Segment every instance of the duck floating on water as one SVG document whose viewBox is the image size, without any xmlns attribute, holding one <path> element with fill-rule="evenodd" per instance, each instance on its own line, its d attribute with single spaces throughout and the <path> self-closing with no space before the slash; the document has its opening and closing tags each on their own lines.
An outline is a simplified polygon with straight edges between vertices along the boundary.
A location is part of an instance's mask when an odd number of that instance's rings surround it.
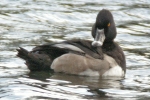
<svg viewBox="0 0 150 100">
<path fill-rule="evenodd" d="M 126 63 L 125 56 L 122 49 L 121 48 L 114 40 L 117 34 L 116 29 L 115 23 L 112 15 L 110 11 L 105 9 L 102 9 L 98 14 L 95 22 L 92 28 L 92 32 L 91 32 L 94 39 L 94 41 L 79 39 L 68 40 L 66 41 L 60 42 L 41 45 L 36 47 L 31 51 L 30 52 L 25 49 L 20 47 L 21 48 L 17 49 L 18 52 L 17 56 L 25 60 L 26 64 L 30 71 L 50 70 L 54 72 L 59 72 L 63 73 L 76 75 L 91 76 L 98 76 L 102 77 L 111 76 L 124 77 L 126 72 Z"/>
</svg>

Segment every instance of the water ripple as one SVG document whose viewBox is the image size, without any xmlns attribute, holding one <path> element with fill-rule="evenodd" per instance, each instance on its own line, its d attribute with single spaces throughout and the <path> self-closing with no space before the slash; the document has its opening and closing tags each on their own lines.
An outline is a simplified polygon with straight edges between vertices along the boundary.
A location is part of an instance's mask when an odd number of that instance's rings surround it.
<svg viewBox="0 0 150 100">
<path fill-rule="evenodd" d="M 85 100 L 94 99 L 115 100 L 119 98 L 124 99 L 149 99 L 150 84 L 150 73 L 149 75 L 150 67 L 150 23 L 150 19 L 149 15 L 150 11 L 150 0 L 127 0 L 123 1 L 119 0 L 87 0 L 89 1 L 83 0 L 32 0 L 2 0 L 0 3 L 1 8 L 0 9 L 0 60 L 0 98 L 8 100 L 13 99 L 62 99 L 77 100 L 75 99 Z M 95 20 L 97 13 L 103 8 L 111 10 L 115 20 L 117 28 L 118 35 L 115 40 L 120 44 L 124 51 L 126 56 L 127 62 L 127 71 L 125 79 L 100 79 L 94 78 L 73 76 L 61 74 L 55 74 L 48 72 L 36 72 L 31 73 L 27 68 L 22 60 L 16 57 L 16 49 L 20 46 L 30 50 L 37 45 L 55 41 L 61 41 L 70 39 L 75 38 L 88 39 L 92 40 L 91 33 L 91 28 Z"/>
</svg>

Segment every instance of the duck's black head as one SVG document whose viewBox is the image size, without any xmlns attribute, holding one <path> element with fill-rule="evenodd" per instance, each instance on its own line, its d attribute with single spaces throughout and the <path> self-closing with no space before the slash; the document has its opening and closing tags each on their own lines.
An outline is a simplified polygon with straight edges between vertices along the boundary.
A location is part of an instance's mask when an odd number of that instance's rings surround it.
<svg viewBox="0 0 150 100">
<path fill-rule="evenodd" d="M 94 42 L 93 40 L 92 45 L 96 47 L 97 46 L 102 46 L 103 44 L 103 42 L 112 42 L 116 36 L 117 32 L 116 34 L 116 29 L 113 17 L 110 11 L 105 9 L 104 9 L 100 11 L 97 16 L 96 21 L 92 28 L 92 35 L 94 39 Z"/>
</svg>

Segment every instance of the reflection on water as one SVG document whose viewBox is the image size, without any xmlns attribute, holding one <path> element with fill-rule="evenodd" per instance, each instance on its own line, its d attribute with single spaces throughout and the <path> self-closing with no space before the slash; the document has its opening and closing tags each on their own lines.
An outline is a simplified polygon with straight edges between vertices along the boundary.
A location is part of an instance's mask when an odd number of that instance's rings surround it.
<svg viewBox="0 0 150 100">
<path fill-rule="evenodd" d="M 150 72 L 150 19 L 149 15 L 150 11 L 150 0 L 127 0 L 123 1 L 119 0 L 87 0 L 55 0 L 2 0 L 0 3 L 0 71 L 0 98 L 5 100 L 16 99 L 69 99 L 73 100 L 80 99 L 102 99 L 106 100 L 127 99 L 150 99 Z M 93 77 L 84 77 L 74 76 L 62 74 L 56 74 L 48 72 L 34 72 L 30 73 L 22 60 L 16 57 L 16 49 L 20 46 L 30 50 L 37 45 L 42 44 L 53 41 L 60 41 L 75 38 L 88 39 L 92 39 L 90 32 L 91 31 L 91 27 L 95 20 L 97 13 L 104 8 L 109 9 L 113 13 L 117 28 L 118 34 L 116 40 L 121 46 L 125 53 L 127 61 L 127 71 L 125 79 L 101 79 Z"/>
</svg>

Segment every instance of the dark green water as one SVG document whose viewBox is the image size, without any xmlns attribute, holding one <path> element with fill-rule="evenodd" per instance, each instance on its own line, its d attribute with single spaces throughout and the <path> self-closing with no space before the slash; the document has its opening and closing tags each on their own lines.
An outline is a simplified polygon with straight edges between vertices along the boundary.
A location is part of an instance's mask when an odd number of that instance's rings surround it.
<svg viewBox="0 0 150 100">
<path fill-rule="evenodd" d="M 0 100 L 34 100 L 38 99 L 43 100 L 52 99 L 59 100 L 57 99 L 68 100 L 91 100 L 95 99 L 108 100 L 150 100 L 150 0 L 1 0 L 0 3 Z M 97 13 L 104 8 L 110 10 L 114 16 L 116 24 L 118 34 L 115 40 L 120 44 L 123 49 L 126 56 L 127 64 L 127 71 L 125 79 L 100 79 L 92 77 L 83 77 L 59 74 L 54 74 L 47 72 L 34 72 L 30 73 L 26 66 L 25 67 L 24 61 L 16 57 L 16 49 L 20 46 L 30 50 L 35 46 L 49 42 L 56 41 L 60 41 L 75 38 L 88 39 L 92 39 L 90 32 L 93 24 L 95 20 Z"/>
</svg>

